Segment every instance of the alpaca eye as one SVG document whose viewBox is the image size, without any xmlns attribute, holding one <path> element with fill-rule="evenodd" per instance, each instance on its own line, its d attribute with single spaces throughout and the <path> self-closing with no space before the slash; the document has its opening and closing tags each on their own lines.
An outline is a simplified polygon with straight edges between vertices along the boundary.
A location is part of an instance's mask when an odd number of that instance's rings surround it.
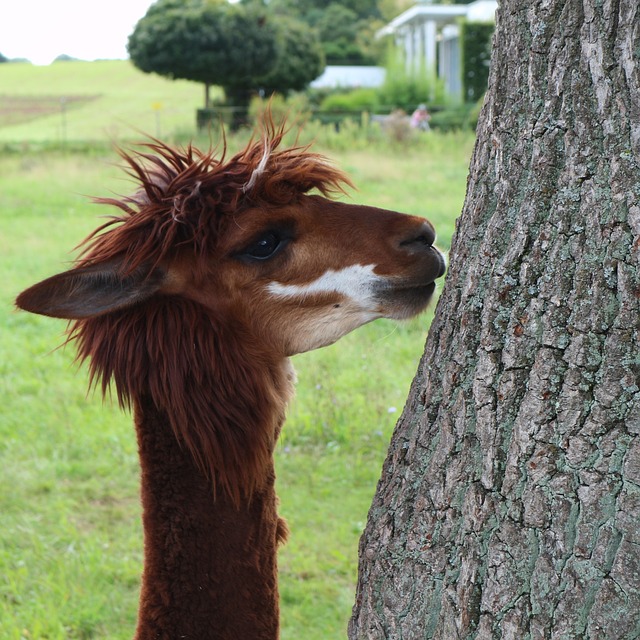
<svg viewBox="0 0 640 640">
<path fill-rule="evenodd" d="M 283 240 L 276 232 L 268 232 L 250 245 L 243 251 L 243 256 L 259 260 L 265 260 L 273 256 L 283 245 Z"/>
</svg>

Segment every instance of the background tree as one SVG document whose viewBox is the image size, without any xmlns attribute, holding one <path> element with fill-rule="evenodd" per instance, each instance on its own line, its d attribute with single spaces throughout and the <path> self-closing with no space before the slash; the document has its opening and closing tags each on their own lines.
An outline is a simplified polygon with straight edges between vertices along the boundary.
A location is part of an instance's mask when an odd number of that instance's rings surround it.
<svg viewBox="0 0 640 640">
<path fill-rule="evenodd" d="M 281 53 L 274 69 L 259 80 L 263 93 L 268 96 L 275 92 L 285 95 L 290 91 L 300 91 L 306 88 L 310 82 L 322 74 L 325 67 L 325 56 L 316 33 L 303 23 L 291 18 L 279 17 L 277 23 L 280 40 Z"/>
<path fill-rule="evenodd" d="M 366 53 L 366 43 L 361 43 L 360 34 L 368 21 L 359 19 L 355 11 L 342 4 L 334 2 L 323 9 L 316 9 L 307 13 L 306 20 L 318 33 L 328 64 L 372 64 L 376 62 Z"/>
<path fill-rule="evenodd" d="M 381 16 L 384 21 L 388 22 L 416 4 L 414 0 L 378 0 L 377 5 Z"/>
<path fill-rule="evenodd" d="M 285 10 L 293 14 L 306 20 L 306 16 L 310 14 L 326 10 L 330 5 L 335 4 L 339 5 L 349 10 L 355 14 L 357 19 L 376 17 L 380 16 L 378 5 L 378 0 L 269 0 L 268 3 L 271 7 Z M 242 0 L 245 2 L 254 2 L 257 0 Z M 387 1 L 396 1 L 394 0 L 384 0 Z"/>
<path fill-rule="evenodd" d="M 129 39 L 128 49 L 132 62 L 142 71 L 205 83 L 205 109 L 210 107 L 210 85 L 218 85 L 224 89 L 227 104 L 245 110 L 252 94 L 262 88 L 264 79 L 269 79 L 283 91 L 295 88 L 302 88 L 321 73 L 323 64 L 316 37 L 303 25 L 294 23 L 290 18 L 284 25 L 257 2 L 233 5 L 221 0 L 160 0 L 149 8 L 147 13 L 137 24 Z M 299 39 L 292 43 L 292 35 Z"/>
<path fill-rule="evenodd" d="M 278 53 L 275 25 L 256 7 L 233 6 L 224 2 L 158 0 L 137 24 L 128 41 L 128 49 L 132 62 L 144 72 L 154 72 L 171 78 L 192 80 L 205 84 L 205 107 L 209 106 L 209 86 L 214 85 L 222 86 L 228 99 L 239 99 L 240 95 L 255 87 L 255 79 L 265 75 L 274 68 Z"/>
<path fill-rule="evenodd" d="M 269 0 L 269 9 L 279 15 L 294 16 L 316 31 L 321 42 L 328 64 L 375 64 L 381 61 L 384 51 L 383 43 L 375 37 L 376 32 L 385 25 L 377 0 L 304 0 L 299 2 L 295 0 Z M 257 0 L 244 0 L 248 2 L 254 2 Z"/>
<path fill-rule="evenodd" d="M 421 363 L 404 412 L 396 429 L 360 547 L 360 576 L 349 636 L 352 640 L 391 638 L 634 639 L 640 637 L 640 257 L 640 64 L 640 7 L 637 0 L 502 0 L 498 13 L 490 82 L 470 171 L 467 197 L 451 251 L 450 269 Z"/>
</svg>

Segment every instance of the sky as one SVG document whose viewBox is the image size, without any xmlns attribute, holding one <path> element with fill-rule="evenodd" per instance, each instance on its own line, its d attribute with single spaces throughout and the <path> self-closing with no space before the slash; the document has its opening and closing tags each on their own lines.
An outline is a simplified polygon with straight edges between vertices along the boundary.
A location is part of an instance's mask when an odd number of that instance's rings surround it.
<svg viewBox="0 0 640 640">
<path fill-rule="evenodd" d="M 61 54 L 84 60 L 127 58 L 126 45 L 128 37 L 138 20 L 143 17 L 153 0 L 0 0 L 0 53 L 9 58 L 25 58 L 36 64 L 48 64 Z"/>
</svg>

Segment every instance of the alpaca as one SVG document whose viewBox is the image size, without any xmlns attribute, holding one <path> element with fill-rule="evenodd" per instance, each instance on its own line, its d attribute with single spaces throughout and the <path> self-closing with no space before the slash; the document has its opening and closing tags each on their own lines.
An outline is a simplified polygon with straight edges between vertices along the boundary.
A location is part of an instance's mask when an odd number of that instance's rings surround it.
<svg viewBox="0 0 640 640">
<path fill-rule="evenodd" d="M 140 188 L 132 197 L 96 199 L 119 210 L 84 241 L 74 268 L 40 282 L 20 294 L 16 305 L 30 312 L 71 320 L 67 339 L 76 343 L 79 360 L 89 359 L 90 385 L 100 385 L 104 394 L 113 383 L 120 405 L 133 408 L 140 457 L 144 539 L 144 560 L 136 639 L 275 640 L 279 633 L 276 547 L 287 538 L 287 526 L 277 515 L 273 453 L 294 384 L 290 355 L 328 345 L 360 325 L 381 317 L 404 319 L 424 310 L 445 267 L 442 255 L 434 248 L 435 230 L 425 219 L 331 199 L 350 184 L 345 175 L 307 147 L 281 148 L 284 130 L 268 124 L 263 137 L 229 159 L 189 148 L 175 149 L 155 141 L 122 156 Z"/>
</svg>

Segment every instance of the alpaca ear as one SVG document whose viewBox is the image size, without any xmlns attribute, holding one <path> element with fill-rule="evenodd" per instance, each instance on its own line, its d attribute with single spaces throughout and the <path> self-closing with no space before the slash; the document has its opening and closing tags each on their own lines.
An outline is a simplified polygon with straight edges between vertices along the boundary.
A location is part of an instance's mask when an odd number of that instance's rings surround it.
<svg viewBox="0 0 640 640">
<path fill-rule="evenodd" d="M 166 276 L 165 272 L 158 268 L 151 270 L 143 265 L 132 272 L 122 275 L 122 261 L 110 261 L 110 262 L 73 269 L 48 278 L 24 291 L 18 296 L 16 303 L 19 308 L 34 313 L 58 318 L 73 319 L 83 319 L 105 314 L 137 304 L 147 299 L 160 290 Z"/>
</svg>

